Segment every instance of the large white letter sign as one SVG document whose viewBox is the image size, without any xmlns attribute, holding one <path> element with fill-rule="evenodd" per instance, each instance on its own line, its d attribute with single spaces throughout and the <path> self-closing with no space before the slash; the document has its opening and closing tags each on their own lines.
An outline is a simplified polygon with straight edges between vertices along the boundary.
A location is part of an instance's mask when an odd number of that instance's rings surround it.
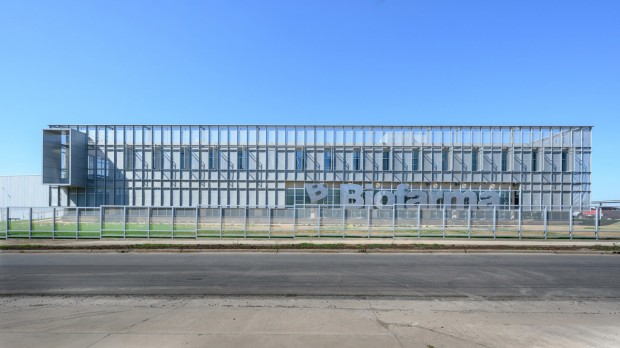
<svg viewBox="0 0 620 348">
<path fill-rule="evenodd" d="M 328 189 L 325 184 L 305 184 L 305 189 L 310 199 L 311 203 L 316 203 L 321 200 L 328 196 Z"/>
</svg>

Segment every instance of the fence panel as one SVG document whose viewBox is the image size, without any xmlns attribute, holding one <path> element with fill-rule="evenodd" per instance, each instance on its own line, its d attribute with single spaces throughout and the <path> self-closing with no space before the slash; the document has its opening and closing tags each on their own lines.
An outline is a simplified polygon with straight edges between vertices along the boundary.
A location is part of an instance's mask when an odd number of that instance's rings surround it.
<svg viewBox="0 0 620 348">
<path fill-rule="evenodd" d="M 295 229 L 295 233 L 296 237 L 315 237 L 320 236 L 319 227 L 320 219 L 319 214 L 320 206 L 303 206 L 297 208 L 297 213 Z"/>
<path fill-rule="evenodd" d="M 493 238 L 495 235 L 496 221 L 495 210 L 491 207 L 480 207 L 476 209 L 472 207 L 470 220 L 471 222 L 471 231 L 470 236 L 473 237 Z"/>
<path fill-rule="evenodd" d="M 48 207 L 44 207 L 40 208 L 32 208 L 32 232 L 31 234 L 32 238 L 54 238 L 54 208 Z"/>
<path fill-rule="evenodd" d="M 420 236 L 425 237 L 443 237 L 444 233 L 443 226 L 444 219 L 443 214 L 443 209 L 439 208 L 435 206 L 428 206 L 420 206 Z"/>
<path fill-rule="evenodd" d="M 103 206 L 101 208 L 101 234 L 102 238 L 108 237 L 111 238 L 125 238 L 125 207 Z"/>
<path fill-rule="evenodd" d="M 196 208 L 191 208 L 174 208 L 174 219 L 173 224 L 174 238 L 196 238 Z"/>
<path fill-rule="evenodd" d="M 100 208 L 79 208 L 77 211 L 78 234 L 78 238 L 100 238 Z"/>
<path fill-rule="evenodd" d="M 616 207 L 599 207 L 598 210 L 599 223 L 598 224 L 598 239 L 615 239 L 620 238 L 620 209 Z"/>
<path fill-rule="evenodd" d="M 407 208 L 404 206 L 396 206 L 394 214 L 394 237 L 418 237 L 418 211 L 417 207 L 415 208 Z"/>
<path fill-rule="evenodd" d="M 519 238 L 520 236 L 519 211 L 518 207 L 510 207 L 507 209 L 502 209 L 496 210 L 496 237 L 501 238 Z"/>
<path fill-rule="evenodd" d="M 246 208 L 222 208 L 222 237 L 245 237 L 246 215 Z"/>
<path fill-rule="evenodd" d="M 150 221 L 149 228 L 149 233 L 151 238 L 174 238 L 173 229 L 173 208 L 167 207 L 153 207 L 149 209 L 151 214 L 149 221 Z"/>
<path fill-rule="evenodd" d="M 74 239 L 78 236 L 77 215 L 77 208 L 55 208 L 54 224 L 55 228 L 54 237 L 57 238 L 70 238 Z"/>
<path fill-rule="evenodd" d="M 270 237 L 274 238 L 291 238 L 295 237 L 296 227 L 296 210 L 288 208 L 271 208 L 271 214 Z"/>
<path fill-rule="evenodd" d="M 387 206 L 380 209 L 369 207 L 303 205 L 296 207 L 279 208 L 263 207 L 197 207 L 142 207 L 104 206 L 100 208 L 72 207 L 48 207 L 32 208 L 26 207 L 0 208 L 0 238 L 142 238 L 157 237 L 166 238 L 235 237 L 272 238 L 319 237 L 396 238 L 401 237 L 470 238 L 559 238 L 620 239 L 620 209 L 613 207 L 599 207 L 592 210 L 575 210 L 568 207 L 550 206 L 527 210 L 517 207 L 478 207 L 453 209 L 430 205 L 408 206 Z"/>
<path fill-rule="evenodd" d="M 125 222 L 125 236 L 139 238 L 150 237 L 149 222 L 149 218 L 150 208 L 144 207 L 126 207 L 125 212 L 126 216 L 124 220 Z"/>
<path fill-rule="evenodd" d="M 8 237 L 7 231 L 8 223 L 8 209 L 10 208 L 0 208 L 0 238 L 7 239 Z"/>
<path fill-rule="evenodd" d="M 245 227 L 246 229 L 246 237 L 270 237 L 270 208 L 247 208 L 247 218 Z"/>
<path fill-rule="evenodd" d="M 320 214 L 320 229 L 321 237 L 342 237 L 344 233 L 344 209 L 339 207 L 322 207 Z"/>
<path fill-rule="evenodd" d="M 539 210 L 528 210 L 522 211 L 521 216 L 521 234 L 523 238 L 544 238 L 546 234 L 546 228 L 545 224 L 546 222 L 545 209 Z"/>
<path fill-rule="evenodd" d="M 564 211 L 548 210 L 546 212 L 546 219 L 547 229 L 546 238 L 551 239 L 570 239 L 571 218 L 571 214 L 569 210 Z"/>
<path fill-rule="evenodd" d="M 470 213 L 469 209 L 449 209 L 445 211 L 445 233 L 446 237 L 461 238 L 466 238 L 469 236 L 468 221 L 469 221 L 468 214 Z"/>
<path fill-rule="evenodd" d="M 198 222 L 197 226 L 198 230 L 198 237 L 215 237 L 220 238 L 221 209 L 219 208 L 198 208 Z"/>
<path fill-rule="evenodd" d="M 371 238 L 385 238 L 393 236 L 393 219 L 394 211 L 391 205 L 389 208 L 381 209 L 370 209 L 369 230 L 369 234 Z"/>
<path fill-rule="evenodd" d="M 581 216 L 581 212 L 573 212 L 572 221 L 572 229 L 573 227 L 572 238 L 575 239 L 593 239 L 597 237 L 596 226 L 594 218 L 584 218 Z"/>
<path fill-rule="evenodd" d="M 30 208 L 17 207 L 9 209 L 8 226 L 8 231 L 7 231 L 9 238 L 31 238 Z"/>
<path fill-rule="evenodd" d="M 358 238 L 362 237 L 364 238 L 368 237 L 369 227 L 368 225 L 369 221 L 369 209 L 366 207 L 348 207 L 344 209 L 344 237 L 354 237 Z"/>
</svg>

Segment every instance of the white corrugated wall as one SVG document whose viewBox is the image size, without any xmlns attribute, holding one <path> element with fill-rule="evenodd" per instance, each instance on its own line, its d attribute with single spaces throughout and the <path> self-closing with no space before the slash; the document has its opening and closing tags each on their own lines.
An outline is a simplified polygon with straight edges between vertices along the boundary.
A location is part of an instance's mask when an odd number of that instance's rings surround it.
<svg viewBox="0 0 620 348">
<path fill-rule="evenodd" d="M 47 185 L 42 185 L 42 175 L 20 175 L 18 176 L 0 176 L 0 207 L 45 207 L 49 206 L 49 190 Z"/>
</svg>

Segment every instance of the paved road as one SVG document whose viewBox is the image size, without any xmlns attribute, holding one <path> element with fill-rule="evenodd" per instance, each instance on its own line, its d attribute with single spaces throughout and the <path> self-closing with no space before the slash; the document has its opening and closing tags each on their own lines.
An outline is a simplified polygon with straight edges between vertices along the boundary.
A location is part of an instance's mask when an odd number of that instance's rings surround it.
<svg viewBox="0 0 620 348">
<path fill-rule="evenodd" d="M 355 296 L 380 296 L 506 298 L 550 299 L 555 298 L 620 298 L 620 258 L 615 255 L 494 254 L 374 254 L 276 253 L 116 254 L 7 254 L 0 254 L 0 294 L 112 295 L 116 294 L 137 295 L 234 295 Z"/>
</svg>

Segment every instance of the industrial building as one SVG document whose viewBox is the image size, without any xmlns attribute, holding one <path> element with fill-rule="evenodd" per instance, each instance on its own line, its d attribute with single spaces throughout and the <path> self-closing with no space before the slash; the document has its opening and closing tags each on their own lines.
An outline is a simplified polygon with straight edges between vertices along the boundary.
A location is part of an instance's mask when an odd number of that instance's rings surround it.
<svg viewBox="0 0 620 348">
<path fill-rule="evenodd" d="M 40 175 L 26 175 L 0 176 L 0 207 L 43 207 L 49 205 L 49 190 L 48 186 L 42 184 L 42 176 Z"/>
<path fill-rule="evenodd" d="M 43 183 L 49 186 L 49 205 L 59 207 L 95 207 L 105 205 L 176 207 L 284 207 L 315 204 L 331 206 L 343 205 L 386 206 L 395 204 L 409 206 L 417 204 L 474 206 L 491 205 L 500 207 L 518 206 L 524 209 L 546 207 L 589 207 L 591 187 L 591 126 L 433 126 L 233 125 L 50 125 L 43 133 Z"/>
</svg>

